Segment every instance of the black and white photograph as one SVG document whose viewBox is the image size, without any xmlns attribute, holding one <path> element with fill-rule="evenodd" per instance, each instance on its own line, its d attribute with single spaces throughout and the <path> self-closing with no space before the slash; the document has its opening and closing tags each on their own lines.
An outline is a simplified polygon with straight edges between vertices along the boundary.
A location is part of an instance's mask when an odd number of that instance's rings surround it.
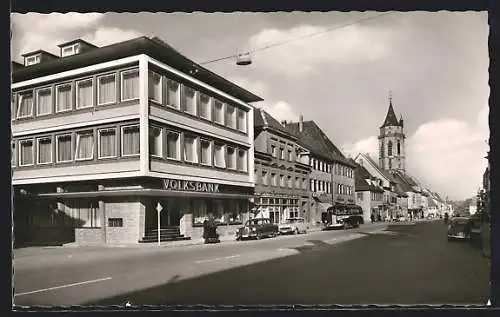
<svg viewBox="0 0 500 317">
<path fill-rule="evenodd" d="M 490 170 L 488 11 L 215 12 L 199 12 L 11 13 L 11 74 L 12 302 L 15 307 L 78 307 L 182 305 L 491 305 L 490 286 L 491 249 Z"/>
</svg>

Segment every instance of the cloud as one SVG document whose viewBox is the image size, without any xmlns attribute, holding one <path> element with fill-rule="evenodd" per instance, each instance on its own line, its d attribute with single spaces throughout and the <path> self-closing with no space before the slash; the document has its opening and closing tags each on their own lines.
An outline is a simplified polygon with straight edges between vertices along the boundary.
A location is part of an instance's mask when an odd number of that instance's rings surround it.
<svg viewBox="0 0 500 317">
<path fill-rule="evenodd" d="M 134 30 L 115 28 L 99 27 L 105 14 L 97 13 L 68 13 L 64 14 L 58 13 L 45 14 L 31 13 L 26 14 L 12 14 L 13 32 L 13 41 L 11 51 L 13 59 L 22 60 L 21 54 L 40 49 L 59 55 L 59 48 L 56 46 L 66 41 L 82 38 L 98 46 L 102 46 L 130 39 L 142 35 L 141 33 Z"/>
<path fill-rule="evenodd" d="M 488 149 L 486 141 L 489 133 L 487 122 L 488 107 L 486 106 L 479 112 L 476 122 L 472 124 L 463 121 L 452 119 L 441 119 L 422 124 L 417 129 L 406 141 L 406 154 L 407 172 L 419 180 L 430 189 L 453 199 L 463 199 L 474 195 L 481 184 L 481 178 L 487 163 L 484 157 Z M 352 156 L 366 152 L 378 159 L 378 136 L 371 136 L 353 143 L 343 145 L 344 150 Z"/>
<path fill-rule="evenodd" d="M 361 62 L 369 62 L 387 55 L 390 51 L 391 31 L 363 26 L 353 25 L 327 33 L 301 39 L 253 53 L 256 64 L 262 65 L 262 69 L 294 76 L 314 73 L 327 63 L 332 64 L 338 63 L 345 64 L 353 64 Z M 270 45 L 287 41 L 318 32 L 326 31 L 327 27 L 307 26 L 299 26 L 287 30 L 271 29 L 265 29 L 250 37 L 249 42 L 250 49 L 256 49 Z"/>
<path fill-rule="evenodd" d="M 348 156 L 354 157 L 360 153 L 367 153 L 378 162 L 378 138 L 375 136 L 371 136 L 366 138 L 365 138 L 353 143 L 348 143 L 341 146 L 343 153 Z"/>
<path fill-rule="evenodd" d="M 263 107 L 267 112 L 277 120 L 280 122 L 284 120 L 289 121 L 297 121 L 299 116 L 295 113 L 291 105 L 284 101 L 278 101 L 278 102 L 271 106 Z"/>
</svg>

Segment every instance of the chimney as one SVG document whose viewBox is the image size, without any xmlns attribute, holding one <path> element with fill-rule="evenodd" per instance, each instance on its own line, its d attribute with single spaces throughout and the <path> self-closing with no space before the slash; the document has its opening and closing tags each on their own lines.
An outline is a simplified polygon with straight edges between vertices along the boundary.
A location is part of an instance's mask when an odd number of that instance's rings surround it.
<svg viewBox="0 0 500 317">
<path fill-rule="evenodd" d="M 303 116 L 302 113 L 299 117 L 299 132 L 303 132 Z"/>
<path fill-rule="evenodd" d="M 281 123 L 282 126 L 286 126 L 287 122 L 287 120 L 282 120 Z"/>
</svg>

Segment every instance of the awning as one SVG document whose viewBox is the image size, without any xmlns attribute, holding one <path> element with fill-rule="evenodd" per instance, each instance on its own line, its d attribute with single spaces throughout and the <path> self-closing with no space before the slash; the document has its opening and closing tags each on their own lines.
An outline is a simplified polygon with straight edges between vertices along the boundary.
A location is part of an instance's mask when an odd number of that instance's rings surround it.
<svg viewBox="0 0 500 317">
<path fill-rule="evenodd" d="M 204 198 L 231 199 L 246 199 L 253 198 L 253 194 L 243 194 L 221 193 L 190 192 L 178 191 L 169 191 L 157 189 L 132 189 L 128 190 L 107 190 L 101 191 L 79 192 L 48 193 L 37 194 L 31 195 L 25 198 L 31 197 L 50 198 L 84 198 L 107 197 L 136 196 L 150 196 L 171 197 Z"/>
</svg>

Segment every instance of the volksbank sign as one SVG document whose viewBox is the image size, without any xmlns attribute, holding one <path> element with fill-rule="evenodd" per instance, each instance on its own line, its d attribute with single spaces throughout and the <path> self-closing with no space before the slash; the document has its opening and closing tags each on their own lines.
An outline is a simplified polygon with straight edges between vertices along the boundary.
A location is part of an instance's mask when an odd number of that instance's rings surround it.
<svg viewBox="0 0 500 317">
<path fill-rule="evenodd" d="M 219 184 L 208 183 L 195 181 L 178 180 L 172 179 L 164 179 L 163 182 L 164 189 L 168 190 L 185 191 L 207 192 L 208 193 L 219 193 Z"/>
</svg>

